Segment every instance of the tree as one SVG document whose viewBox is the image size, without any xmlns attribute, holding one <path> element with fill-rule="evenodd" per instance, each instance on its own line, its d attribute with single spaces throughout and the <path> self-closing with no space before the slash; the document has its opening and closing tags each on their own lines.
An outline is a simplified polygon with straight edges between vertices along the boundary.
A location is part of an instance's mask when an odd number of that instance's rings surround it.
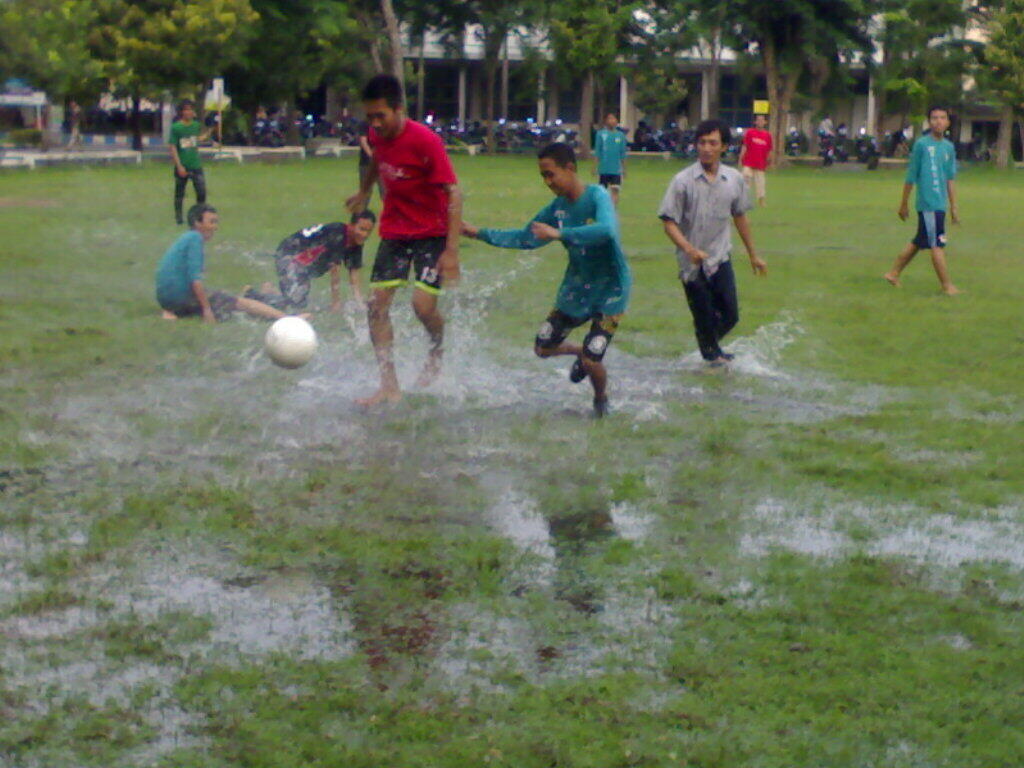
<svg viewBox="0 0 1024 768">
<path fill-rule="evenodd" d="M 21 77 L 54 96 L 82 98 L 100 93 L 105 86 L 101 63 L 94 58 L 86 42 L 88 30 L 95 23 L 96 13 L 91 3 L 83 0 L 11 0 L 0 7 L 0 78 Z"/>
<path fill-rule="evenodd" d="M 591 151 L 591 129 L 593 124 L 595 79 L 608 73 L 616 66 L 617 59 L 627 49 L 636 3 L 630 2 L 602 2 L 598 0 L 564 0 L 553 7 L 553 16 L 550 22 L 550 34 L 558 66 L 575 79 L 582 81 L 580 132 L 581 158 L 588 159 Z"/>
<path fill-rule="evenodd" d="M 683 71 L 681 53 L 695 46 L 698 38 L 691 24 L 692 10 L 688 3 L 667 0 L 653 5 L 643 11 L 633 35 L 631 57 L 635 66 L 632 74 L 634 102 L 645 114 L 665 118 L 676 109 L 689 90 L 687 76 Z"/>
<path fill-rule="evenodd" d="M 922 114 L 929 101 L 957 104 L 963 99 L 962 77 L 969 66 L 970 44 L 958 38 L 954 31 L 963 27 L 967 19 L 962 0 L 874 0 L 877 22 L 875 36 L 881 55 L 880 61 L 870 63 L 876 102 L 876 123 L 869 128 L 875 136 L 881 136 L 885 114 L 901 113 L 905 123 L 908 114 Z"/>
<path fill-rule="evenodd" d="M 996 163 L 1001 168 L 1008 168 L 1011 162 L 1012 133 L 1015 120 L 1024 110 L 1024 0 L 1004 0 L 1004 4 L 991 15 L 988 26 L 989 40 L 984 50 L 984 65 L 979 78 L 983 88 L 997 100 L 1001 109 L 1000 127 L 996 148 Z"/>
<path fill-rule="evenodd" d="M 147 95 L 157 96 L 167 90 L 178 93 L 200 91 L 208 80 L 223 73 L 228 66 L 241 57 L 252 29 L 259 17 L 247 0 L 93 0 L 98 16 L 88 36 L 88 45 L 94 57 L 102 63 L 103 72 L 116 89 L 130 96 L 133 102 L 133 131 L 135 148 L 141 149 L 141 134 L 138 117 L 140 99 Z"/>
<path fill-rule="evenodd" d="M 867 7 L 863 0 L 734 0 L 724 3 L 729 6 L 727 15 L 741 40 L 756 48 L 764 69 L 770 105 L 769 128 L 774 138 L 774 163 L 784 163 L 784 118 L 788 113 L 800 82 L 807 69 L 809 56 L 817 51 L 851 44 L 866 51 L 872 50 L 872 43 L 867 33 Z"/>
<path fill-rule="evenodd" d="M 435 27 L 452 35 L 461 37 L 469 27 L 483 45 L 483 64 L 486 94 L 485 103 L 486 145 L 489 152 L 494 150 L 495 91 L 501 52 L 509 37 L 521 26 L 535 26 L 543 22 L 545 5 L 541 0 L 440 0 L 435 3 Z"/>
<path fill-rule="evenodd" d="M 356 13 L 370 13 L 367 7 L 334 0 L 250 0 L 261 21 L 242 56 L 225 73 L 235 103 L 246 110 L 251 110 L 262 104 L 277 104 L 288 115 L 297 96 L 307 93 L 325 83 L 335 87 L 354 88 L 370 72 L 365 52 L 376 39 L 380 26 L 376 19 L 359 18 Z M 298 142 L 297 134 L 292 131 L 288 141 Z M 371 9 L 378 5 L 374 0 Z"/>
</svg>

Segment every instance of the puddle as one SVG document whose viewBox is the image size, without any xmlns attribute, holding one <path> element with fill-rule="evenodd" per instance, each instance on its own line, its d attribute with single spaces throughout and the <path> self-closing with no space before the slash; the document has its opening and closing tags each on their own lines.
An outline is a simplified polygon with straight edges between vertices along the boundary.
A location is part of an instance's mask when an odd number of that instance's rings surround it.
<svg viewBox="0 0 1024 768">
<path fill-rule="evenodd" d="M 0 665 L 5 673 L 5 687 L 27 694 L 29 710 L 44 715 L 56 703 L 82 695 L 98 707 L 113 702 L 140 712 L 159 735 L 136 756 L 151 761 L 167 750 L 200 743 L 191 733 L 199 720 L 176 705 L 173 690 L 179 678 L 200 661 L 222 664 L 243 663 L 281 653 L 300 659 L 335 660 L 350 657 L 356 649 L 351 622 L 343 601 L 305 573 L 287 572 L 258 576 L 245 572 L 220 552 L 211 551 L 203 542 L 195 540 L 136 552 L 136 563 L 126 569 L 98 566 L 74 583 L 74 588 L 103 609 L 77 606 L 30 616 L 14 616 L 0 623 Z M 197 640 L 176 641 L 172 636 L 161 637 L 160 664 L 132 656 L 113 658 L 108 652 L 108 626 L 158 625 L 169 617 L 192 616 L 209 621 L 209 629 Z M 141 708 L 136 697 L 144 696 Z"/>
<path fill-rule="evenodd" d="M 591 677 L 612 671 L 642 668 L 656 678 L 663 673 L 665 657 L 671 645 L 671 632 L 678 622 L 671 607 L 659 600 L 650 586 L 651 574 L 626 565 L 613 574 L 593 572 L 602 548 L 617 538 L 642 542 L 650 535 L 654 521 L 636 504 L 601 502 L 600 482 L 589 477 L 596 492 L 577 496 L 552 491 L 539 500 L 522 488 L 522 482 L 510 474 L 484 474 L 482 483 L 494 500 L 485 517 L 495 532 L 509 540 L 524 557 L 516 568 L 509 601 L 493 607 L 467 603 L 451 609 L 449 638 L 439 648 L 433 663 L 444 685 L 469 697 L 476 691 L 500 691 L 506 680 L 521 678 L 540 684 L 548 677 Z M 589 479 L 567 476 L 566 484 Z"/>
<path fill-rule="evenodd" d="M 130 572 L 110 572 L 93 575 L 90 580 L 90 596 L 111 602 L 118 611 L 128 612 L 142 619 L 157 619 L 163 614 L 180 611 L 212 619 L 214 623 L 208 639 L 202 645 L 202 654 L 223 663 L 248 655 L 262 656 L 282 652 L 304 660 L 346 658 L 355 651 L 351 622 L 335 595 L 306 574 L 296 572 L 270 575 L 247 588 L 238 586 L 239 569 L 221 555 L 209 552 L 199 555 L 204 548 L 196 542 L 189 542 L 179 547 L 139 554 L 137 564 Z"/>
<path fill-rule="evenodd" d="M 822 502 L 818 505 L 768 498 L 758 503 L 747 522 L 747 529 L 740 539 L 740 550 L 748 556 L 761 557 L 776 548 L 829 559 L 844 557 L 859 551 L 873 556 L 902 557 L 942 568 L 956 568 L 966 563 L 1001 563 L 1024 569 L 1024 523 L 1018 510 L 1007 508 L 986 512 L 983 517 L 968 519 L 947 514 L 933 513 L 911 506 L 874 508 L 859 504 Z M 860 533 L 856 540 L 849 532 L 854 526 Z"/>
</svg>

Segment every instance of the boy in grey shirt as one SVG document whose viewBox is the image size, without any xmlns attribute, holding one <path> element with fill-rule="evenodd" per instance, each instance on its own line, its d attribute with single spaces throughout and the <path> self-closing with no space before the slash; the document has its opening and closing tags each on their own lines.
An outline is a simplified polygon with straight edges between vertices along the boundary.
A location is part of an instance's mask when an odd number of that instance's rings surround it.
<svg viewBox="0 0 1024 768">
<path fill-rule="evenodd" d="M 729 145 L 730 130 L 723 122 L 709 119 L 698 126 L 696 136 L 699 162 L 678 173 L 670 183 L 659 210 L 666 235 L 677 248 L 679 273 L 694 321 L 695 332 L 702 357 L 714 366 L 721 366 L 733 357 L 721 349 L 719 342 L 737 324 L 739 317 L 735 279 L 730 260 L 731 240 L 729 221 L 731 217 L 748 253 L 754 275 L 767 275 L 767 264 L 756 255 L 749 223 L 745 213 L 752 208 L 745 183 L 739 171 L 721 164 L 721 157 Z"/>
</svg>

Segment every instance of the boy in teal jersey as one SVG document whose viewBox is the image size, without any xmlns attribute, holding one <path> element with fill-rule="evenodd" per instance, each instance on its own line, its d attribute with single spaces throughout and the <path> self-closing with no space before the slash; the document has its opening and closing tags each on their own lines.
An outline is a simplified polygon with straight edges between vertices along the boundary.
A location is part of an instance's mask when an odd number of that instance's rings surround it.
<svg viewBox="0 0 1024 768">
<path fill-rule="evenodd" d="M 600 186 L 584 184 L 578 175 L 575 154 L 569 145 L 554 143 L 541 150 L 538 156 L 540 175 L 556 197 L 523 228 L 506 230 L 482 229 L 466 224 L 461 228 L 465 235 L 499 247 L 525 249 L 539 248 L 554 240 L 561 240 L 568 253 L 569 262 L 552 311 L 542 325 L 536 337 L 534 351 L 539 356 L 571 355 L 577 357 L 569 376 L 574 383 L 589 377 L 594 391 L 594 415 L 601 419 L 608 411 L 607 374 L 602 362 L 609 344 L 628 305 L 632 279 L 621 245 L 615 209 L 608 192 Z M 570 332 L 589 321 L 591 326 L 581 346 L 565 342 Z"/>
<path fill-rule="evenodd" d="M 594 153 L 597 161 L 597 171 L 600 184 L 609 190 L 614 204 L 617 206 L 622 183 L 625 173 L 625 160 L 627 155 L 628 147 L 625 135 L 618 128 L 618 120 L 615 114 L 609 113 L 605 119 L 605 127 L 597 132 L 595 139 Z"/>
<path fill-rule="evenodd" d="M 191 180 L 195 191 L 197 204 L 205 203 L 207 195 L 206 183 L 199 152 L 199 142 L 207 138 L 195 118 L 195 109 L 192 101 L 186 100 L 179 105 L 179 120 L 174 122 L 171 127 L 169 145 L 171 156 L 174 166 L 175 190 L 174 194 L 175 222 L 180 225 L 183 223 L 182 209 L 187 182 Z"/>
<path fill-rule="evenodd" d="M 900 287 L 900 275 L 920 249 L 930 249 L 933 264 L 943 292 L 947 295 L 957 295 L 960 291 L 951 283 L 945 258 L 945 217 L 947 196 L 951 221 L 959 225 L 954 179 L 957 171 L 954 145 L 943 137 L 951 122 L 948 109 L 936 106 L 930 109 L 928 115 L 930 132 L 917 141 L 914 145 L 907 171 L 901 204 L 898 213 L 901 220 L 906 220 L 909 214 L 909 197 L 912 187 L 917 186 L 916 203 L 918 218 L 918 230 L 914 239 L 897 258 L 892 269 L 883 276 L 893 286 Z"/>
<path fill-rule="evenodd" d="M 273 320 L 284 317 L 285 313 L 256 300 L 232 296 L 222 291 L 207 291 L 203 279 L 205 264 L 204 246 L 214 235 L 219 227 L 219 216 L 212 206 L 198 203 L 188 211 L 189 232 L 181 235 L 163 256 L 156 274 L 156 298 L 163 311 L 163 319 L 172 320 L 187 317 L 200 317 L 210 324 L 227 320 L 234 311 L 241 310 L 255 317 Z"/>
</svg>

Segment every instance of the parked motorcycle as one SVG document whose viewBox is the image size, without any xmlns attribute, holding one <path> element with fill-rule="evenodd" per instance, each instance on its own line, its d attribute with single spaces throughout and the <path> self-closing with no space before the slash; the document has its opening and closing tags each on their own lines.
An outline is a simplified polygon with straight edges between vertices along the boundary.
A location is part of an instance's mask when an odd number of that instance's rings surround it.
<svg viewBox="0 0 1024 768">
<path fill-rule="evenodd" d="M 866 133 L 863 128 L 855 143 L 855 152 L 857 162 L 864 163 L 869 170 L 874 170 L 879 166 L 880 154 L 876 139 Z"/>
<path fill-rule="evenodd" d="M 785 145 L 785 152 L 787 156 L 794 157 L 806 154 L 809 146 L 807 136 L 801 131 L 795 127 L 790 129 L 787 135 Z"/>
</svg>

